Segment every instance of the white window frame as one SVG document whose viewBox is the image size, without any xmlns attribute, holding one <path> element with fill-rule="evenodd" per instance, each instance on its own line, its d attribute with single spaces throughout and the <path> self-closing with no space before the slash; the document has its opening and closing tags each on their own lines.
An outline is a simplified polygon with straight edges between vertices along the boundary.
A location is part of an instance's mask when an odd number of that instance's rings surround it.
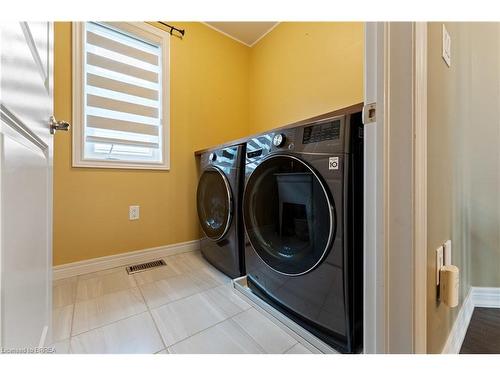
<svg viewBox="0 0 500 375">
<path fill-rule="evenodd" d="M 129 169 L 170 170 L 170 34 L 144 22 L 119 22 L 103 23 L 124 31 L 139 38 L 160 45 L 162 50 L 162 106 L 161 111 L 162 125 L 162 162 L 157 162 L 102 160 L 85 160 L 84 155 L 85 144 L 84 97 L 84 55 L 85 51 L 84 38 L 84 22 L 72 22 L 72 56 L 73 60 L 72 69 L 72 106 L 73 110 L 72 123 L 72 167 L 79 167 Z"/>
</svg>

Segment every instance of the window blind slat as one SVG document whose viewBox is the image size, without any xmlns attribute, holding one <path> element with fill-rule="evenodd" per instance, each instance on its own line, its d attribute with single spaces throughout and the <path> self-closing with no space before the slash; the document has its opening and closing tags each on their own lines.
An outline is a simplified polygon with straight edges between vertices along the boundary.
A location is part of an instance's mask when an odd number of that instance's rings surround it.
<svg viewBox="0 0 500 375">
<path fill-rule="evenodd" d="M 151 148 L 155 149 L 159 148 L 159 144 L 160 143 L 129 140 L 126 140 L 117 138 L 113 138 L 93 136 L 87 136 L 86 139 L 87 142 L 94 143 L 115 144 L 131 146 Z"/>
<path fill-rule="evenodd" d="M 87 94 L 87 105 L 92 107 L 96 107 L 104 109 L 133 114 L 149 117 L 158 118 L 158 108 L 155 108 L 133 103 L 117 100 L 112 99 L 104 97 Z"/>
<path fill-rule="evenodd" d="M 102 117 L 96 116 L 87 115 L 87 127 L 101 129 L 121 131 L 142 134 L 157 136 L 159 135 L 159 129 L 157 126 L 138 123 L 129 121 L 125 121 Z"/>
<path fill-rule="evenodd" d="M 143 124 L 153 125 L 157 126 L 161 126 L 161 122 L 160 119 L 125 113 L 95 107 L 91 107 L 87 106 L 86 109 L 86 114 L 101 117 L 112 119 L 127 121 L 135 122 Z"/>
<path fill-rule="evenodd" d="M 137 86 L 157 91 L 159 90 L 158 84 L 153 82 L 134 77 L 130 75 L 124 74 L 110 70 L 105 69 L 97 66 L 87 64 L 86 67 L 87 74 L 93 74 L 97 76 L 107 78 Z"/>
<path fill-rule="evenodd" d="M 115 91 L 104 89 L 98 87 L 87 85 L 86 89 L 87 95 L 93 95 L 98 97 L 102 97 L 124 102 L 141 105 L 146 107 L 159 108 L 161 103 L 157 100 L 153 100 L 145 98 L 138 96 L 131 95 Z"/>
<path fill-rule="evenodd" d="M 157 73 L 143 69 L 111 59 L 101 56 L 95 54 L 87 51 L 87 64 L 99 67 L 113 71 L 145 80 L 156 83 L 158 83 L 159 78 Z"/>
<path fill-rule="evenodd" d="M 101 88 L 141 97 L 153 100 L 158 100 L 158 91 L 142 87 L 119 81 L 112 79 L 89 73 L 87 73 L 87 85 Z"/>
<path fill-rule="evenodd" d="M 151 54 L 146 52 L 105 37 L 94 33 L 90 31 L 87 31 L 87 42 L 93 45 L 107 49 L 115 52 L 135 58 L 154 65 L 158 65 L 158 56 Z"/>
</svg>

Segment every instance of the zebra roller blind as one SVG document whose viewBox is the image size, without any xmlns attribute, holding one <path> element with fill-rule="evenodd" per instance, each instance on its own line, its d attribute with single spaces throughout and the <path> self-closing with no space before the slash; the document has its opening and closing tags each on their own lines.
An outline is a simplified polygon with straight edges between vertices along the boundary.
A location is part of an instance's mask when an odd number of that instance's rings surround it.
<svg viewBox="0 0 500 375">
<path fill-rule="evenodd" d="M 84 161 L 101 161 L 164 165 L 165 152 L 164 119 L 163 103 L 164 77 L 163 44 L 141 38 L 142 33 L 133 33 L 134 28 L 122 28 L 121 24 L 87 22 L 82 25 L 81 36 L 83 40 L 82 62 L 82 107 L 81 116 L 84 124 L 82 138 L 82 156 Z"/>
</svg>

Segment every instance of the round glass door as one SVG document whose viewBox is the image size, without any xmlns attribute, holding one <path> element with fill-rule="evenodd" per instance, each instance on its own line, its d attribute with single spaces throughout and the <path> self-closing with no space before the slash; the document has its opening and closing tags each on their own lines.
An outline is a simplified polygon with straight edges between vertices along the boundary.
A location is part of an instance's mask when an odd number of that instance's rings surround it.
<svg viewBox="0 0 500 375">
<path fill-rule="evenodd" d="M 271 156 L 257 166 L 248 179 L 245 191 L 243 205 L 245 227 L 251 244 L 262 260 L 275 271 L 289 275 L 300 275 L 308 272 L 317 266 L 327 253 L 335 234 L 334 207 L 322 182 L 313 169 L 300 159 L 287 155 Z"/>
<path fill-rule="evenodd" d="M 210 239 L 219 240 L 227 233 L 230 225 L 232 214 L 232 197 L 230 187 L 226 177 L 217 167 L 210 167 L 203 172 L 198 184 L 197 195 L 197 208 L 199 220 L 203 231 Z"/>
</svg>

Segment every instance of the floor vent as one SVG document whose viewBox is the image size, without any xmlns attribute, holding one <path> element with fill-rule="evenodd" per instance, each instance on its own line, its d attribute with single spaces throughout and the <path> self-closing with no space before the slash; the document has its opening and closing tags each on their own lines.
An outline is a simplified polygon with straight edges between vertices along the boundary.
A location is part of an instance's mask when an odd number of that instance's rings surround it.
<svg viewBox="0 0 500 375">
<path fill-rule="evenodd" d="M 139 272 L 145 271 L 154 268 L 164 266 L 166 266 L 166 262 L 162 259 L 158 260 L 157 260 L 145 263 L 129 266 L 125 267 L 128 274 L 133 274 Z"/>
</svg>

